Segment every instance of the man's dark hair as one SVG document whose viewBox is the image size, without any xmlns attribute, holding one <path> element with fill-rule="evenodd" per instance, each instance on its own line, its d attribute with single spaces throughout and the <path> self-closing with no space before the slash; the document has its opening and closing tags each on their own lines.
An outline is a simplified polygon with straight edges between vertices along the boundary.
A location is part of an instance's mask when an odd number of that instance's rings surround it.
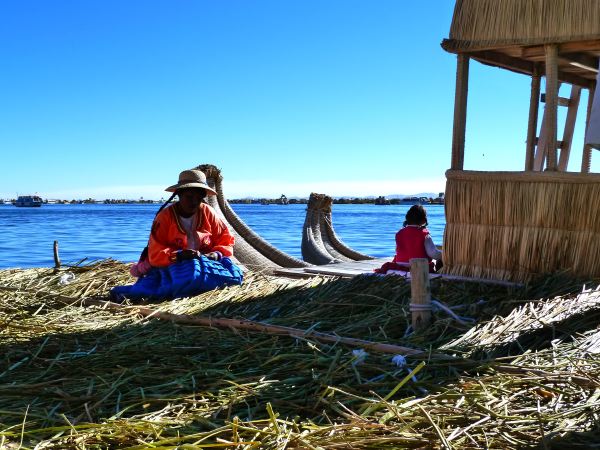
<svg viewBox="0 0 600 450">
<path fill-rule="evenodd" d="M 206 197 L 207 193 L 206 189 L 201 188 L 197 187 L 190 187 L 188 188 L 178 189 L 175 191 L 175 195 L 178 195 L 186 191 L 199 191 L 201 194 L 202 200 L 204 201 Z"/>
</svg>

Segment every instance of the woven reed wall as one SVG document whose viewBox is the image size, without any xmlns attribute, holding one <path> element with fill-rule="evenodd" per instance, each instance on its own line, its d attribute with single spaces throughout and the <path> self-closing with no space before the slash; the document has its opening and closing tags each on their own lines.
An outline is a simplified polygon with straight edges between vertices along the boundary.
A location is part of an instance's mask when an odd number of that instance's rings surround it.
<svg viewBox="0 0 600 450">
<path fill-rule="evenodd" d="M 460 50 L 483 48 L 491 48 L 504 45 L 529 45 L 595 39 L 600 38 L 600 0 L 457 0 L 455 7 L 450 33 L 453 48 Z"/>
<path fill-rule="evenodd" d="M 590 174 L 535 172 L 481 172 L 448 170 L 446 174 L 446 226 L 444 238 L 444 261 L 446 273 L 457 275 L 515 281 L 527 281 L 536 275 L 558 271 L 568 271 L 576 276 L 600 278 L 600 174 Z"/>
</svg>

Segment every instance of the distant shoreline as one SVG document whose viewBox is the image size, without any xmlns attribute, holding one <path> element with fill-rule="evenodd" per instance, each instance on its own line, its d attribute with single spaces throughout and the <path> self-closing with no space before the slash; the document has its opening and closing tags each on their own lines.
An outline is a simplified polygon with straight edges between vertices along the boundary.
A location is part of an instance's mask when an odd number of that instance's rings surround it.
<svg viewBox="0 0 600 450">
<path fill-rule="evenodd" d="M 387 199 L 384 197 L 357 197 L 353 198 L 343 197 L 338 198 L 333 198 L 333 204 L 365 204 L 388 205 L 400 205 L 398 204 L 411 205 L 416 203 L 427 204 L 435 204 L 444 205 L 444 197 L 432 198 L 421 197 L 397 198 Z M 162 199 L 156 200 L 107 199 L 103 200 L 88 199 L 84 200 L 52 200 L 44 200 L 42 204 L 69 205 L 82 205 L 86 204 L 91 205 L 106 204 L 121 205 L 144 204 L 163 204 L 166 200 Z M 229 204 L 260 204 L 264 205 L 277 204 L 308 204 L 308 198 L 291 198 L 286 200 L 286 202 L 282 202 L 281 198 L 245 198 L 243 199 L 228 199 Z M 15 200 L 11 199 L 6 200 L 0 199 L 0 206 L 12 206 Z"/>
<path fill-rule="evenodd" d="M 365 204 L 388 205 L 411 205 L 416 203 L 427 204 L 436 204 L 443 205 L 444 201 L 443 197 L 433 198 L 424 198 L 426 197 L 416 198 L 412 197 L 408 199 L 393 198 L 388 200 L 384 197 L 372 198 L 374 197 L 360 197 L 352 198 L 342 197 L 340 198 L 333 198 L 333 204 Z M 282 203 L 281 199 L 256 199 L 230 199 L 227 201 L 231 204 L 308 204 L 308 198 L 288 199 L 286 203 Z"/>
</svg>

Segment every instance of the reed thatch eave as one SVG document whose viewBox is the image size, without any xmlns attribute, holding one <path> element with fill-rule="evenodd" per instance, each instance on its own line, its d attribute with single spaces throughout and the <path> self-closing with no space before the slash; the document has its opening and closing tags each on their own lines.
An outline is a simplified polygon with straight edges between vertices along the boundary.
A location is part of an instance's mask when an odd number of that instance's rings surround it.
<svg viewBox="0 0 600 450">
<path fill-rule="evenodd" d="M 544 46 L 550 44 L 557 45 L 559 54 L 558 69 L 559 81 L 587 88 L 593 87 L 598 69 L 598 61 L 600 54 L 600 0 L 457 0 L 449 37 L 442 42 L 442 48 L 450 53 L 463 54 L 485 64 L 510 70 L 519 73 L 531 75 L 537 70 L 545 71 L 545 55 Z"/>
<path fill-rule="evenodd" d="M 450 39 L 458 49 L 462 51 L 510 46 L 527 46 L 596 40 L 600 39 L 600 0 L 457 0 L 450 31 Z"/>
</svg>

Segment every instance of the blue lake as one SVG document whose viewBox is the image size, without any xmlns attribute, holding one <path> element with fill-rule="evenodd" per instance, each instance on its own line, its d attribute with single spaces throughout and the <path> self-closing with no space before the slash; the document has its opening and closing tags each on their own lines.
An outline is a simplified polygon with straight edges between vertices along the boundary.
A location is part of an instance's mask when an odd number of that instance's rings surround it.
<svg viewBox="0 0 600 450">
<path fill-rule="evenodd" d="M 146 245 L 152 220 L 160 205 L 152 204 L 121 204 L 115 205 L 44 205 L 39 208 L 18 208 L 11 205 L 0 205 L 0 268 L 29 267 L 53 267 L 53 241 L 58 240 L 62 263 L 74 263 L 85 258 L 89 260 L 112 258 L 127 262 L 136 261 L 142 248 Z M 349 246 L 359 251 L 376 257 L 391 256 L 395 251 L 394 235 L 401 226 L 409 205 L 390 205 L 382 206 L 369 204 L 365 205 L 333 205 L 332 215 L 334 227 L 339 237 Z M 233 204 L 233 209 L 246 223 L 265 239 L 283 251 L 301 258 L 301 236 L 305 215 L 306 205 L 251 205 Z M 445 222 L 443 205 L 427 205 L 430 232 L 436 244 L 441 244 Z"/>
</svg>

